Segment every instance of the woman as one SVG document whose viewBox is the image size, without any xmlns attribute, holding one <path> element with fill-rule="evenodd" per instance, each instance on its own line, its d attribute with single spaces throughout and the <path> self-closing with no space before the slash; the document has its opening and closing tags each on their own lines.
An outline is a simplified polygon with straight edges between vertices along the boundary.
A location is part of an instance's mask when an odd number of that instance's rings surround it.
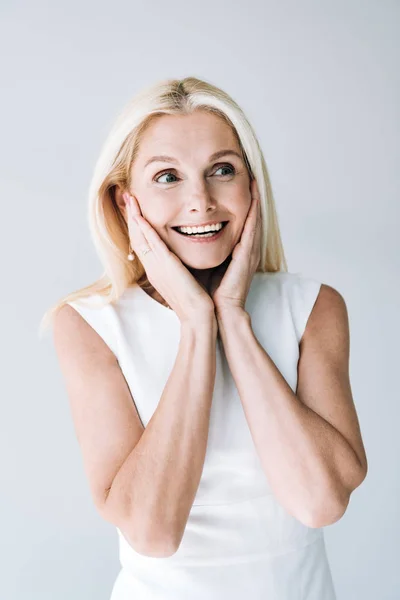
<svg viewBox="0 0 400 600">
<path fill-rule="evenodd" d="M 180 80 L 166 80 L 139 93 L 119 116 L 102 150 L 90 188 L 90 228 L 105 271 L 102 279 L 64 299 L 52 310 L 55 346 L 70 400 L 72 414 L 94 503 L 101 516 L 118 528 L 121 568 L 110 599 L 241 599 L 245 596 L 274 600 L 334 600 L 335 596 L 322 530 L 343 516 L 352 493 L 366 477 L 367 462 L 349 382 L 349 335 L 346 305 L 338 291 L 309 277 L 288 272 L 265 161 L 253 130 L 240 108 L 225 92 L 206 82 L 190 77 Z"/>
</svg>

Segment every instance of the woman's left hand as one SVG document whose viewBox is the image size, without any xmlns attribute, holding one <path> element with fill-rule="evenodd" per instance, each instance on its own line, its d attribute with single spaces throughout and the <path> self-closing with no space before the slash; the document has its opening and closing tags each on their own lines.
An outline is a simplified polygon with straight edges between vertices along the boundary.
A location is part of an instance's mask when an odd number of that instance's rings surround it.
<svg viewBox="0 0 400 600">
<path fill-rule="evenodd" d="M 221 271 L 217 268 L 211 277 L 210 294 L 214 302 L 216 314 L 221 313 L 227 309 L 238 308 L 244 310 L 246 300 L 254 274 L 259 264 L 261 256 L 261 213 L 259 193 L 257 183 L 254 178 L 251 183 L 251 194 L 252 200 L 242 232 L 240 240 L 234 248 L 228 268 L 221 279 Z M 222 263 L 221 267 L 226 263 Z"/>
</svg>

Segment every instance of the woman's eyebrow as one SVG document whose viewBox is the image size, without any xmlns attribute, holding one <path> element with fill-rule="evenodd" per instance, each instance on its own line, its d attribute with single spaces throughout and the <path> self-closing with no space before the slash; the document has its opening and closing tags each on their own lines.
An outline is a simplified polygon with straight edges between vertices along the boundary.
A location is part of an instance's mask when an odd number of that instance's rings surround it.
<svg viewBox="0 0 400 600">
<path fill-rule="evenodd" d="M 145 162 L 144 168 L 146 168 L 150 163 L 155 162 L 171 162 L 177 164 L 179 161 L 173 157 L 166 155 L 158 155 L 150 158 Z M 242 155 L 236 151 L 231 149 L 224 149 L 214 153 L 209 157 L 209 161 L 215 160 L 223 156 L 229 155 L 233 155 L 238 157 L 239 159 L 243 159 Z"/>
</svg>

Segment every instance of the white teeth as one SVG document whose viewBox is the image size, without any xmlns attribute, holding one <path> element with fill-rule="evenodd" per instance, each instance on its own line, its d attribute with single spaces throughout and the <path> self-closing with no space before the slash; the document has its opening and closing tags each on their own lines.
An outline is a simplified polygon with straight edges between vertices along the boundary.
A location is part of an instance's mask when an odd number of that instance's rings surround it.
<svg viewBox="0 0 400 600">
<path fill-rule="evenodd" d="M 222 223 L 219 223 L 219 224 L 196 227 L 177 227 L 177 230 L 182 232 L 185 233 L 191 234 L 198 233 L 203 233 L 213 231 L 218 231 L 223 227 Z"/>
</svg>

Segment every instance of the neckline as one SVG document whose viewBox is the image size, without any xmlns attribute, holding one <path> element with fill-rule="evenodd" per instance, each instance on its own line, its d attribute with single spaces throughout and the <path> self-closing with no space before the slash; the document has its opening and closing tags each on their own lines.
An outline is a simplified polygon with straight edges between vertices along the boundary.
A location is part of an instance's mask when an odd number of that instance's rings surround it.
<svg viewBox="0 0 400 600">
<path fill-rule="evenodd" d="M 156 300 L 144 291 L 142 287 L 136 282 L 129 288 L 133 290 L 137 289 L 139 294 L 144 300 L 146 300 L 149 306 L 153 306 L 155 310 L 163 311 L 165 314 L 169 314 L 173 315 L 179 322 L 179 317 L 172 308 L 167 307 Z M 251 284 L 250 289 L 256 280 L 258 275 L 262 275 L 271 274 L 270 272 L 255 272 L 253 276 L 252 285 Z"/>
<path fill-rule="evenodd" d="M 174 315 L 176 319 L 179 319 L 177 315 L 173 309 L 167 307 L 156 300 L 144 291 L 142 287 L 136 282 L 135 283 L 131 289 L 137 289 L 139 293 L 140 296 L 147 300 L 148 304 L 154 306 L 155 309 L 159 308 L 158 309 L 170 314 Z"/>
</svg>

